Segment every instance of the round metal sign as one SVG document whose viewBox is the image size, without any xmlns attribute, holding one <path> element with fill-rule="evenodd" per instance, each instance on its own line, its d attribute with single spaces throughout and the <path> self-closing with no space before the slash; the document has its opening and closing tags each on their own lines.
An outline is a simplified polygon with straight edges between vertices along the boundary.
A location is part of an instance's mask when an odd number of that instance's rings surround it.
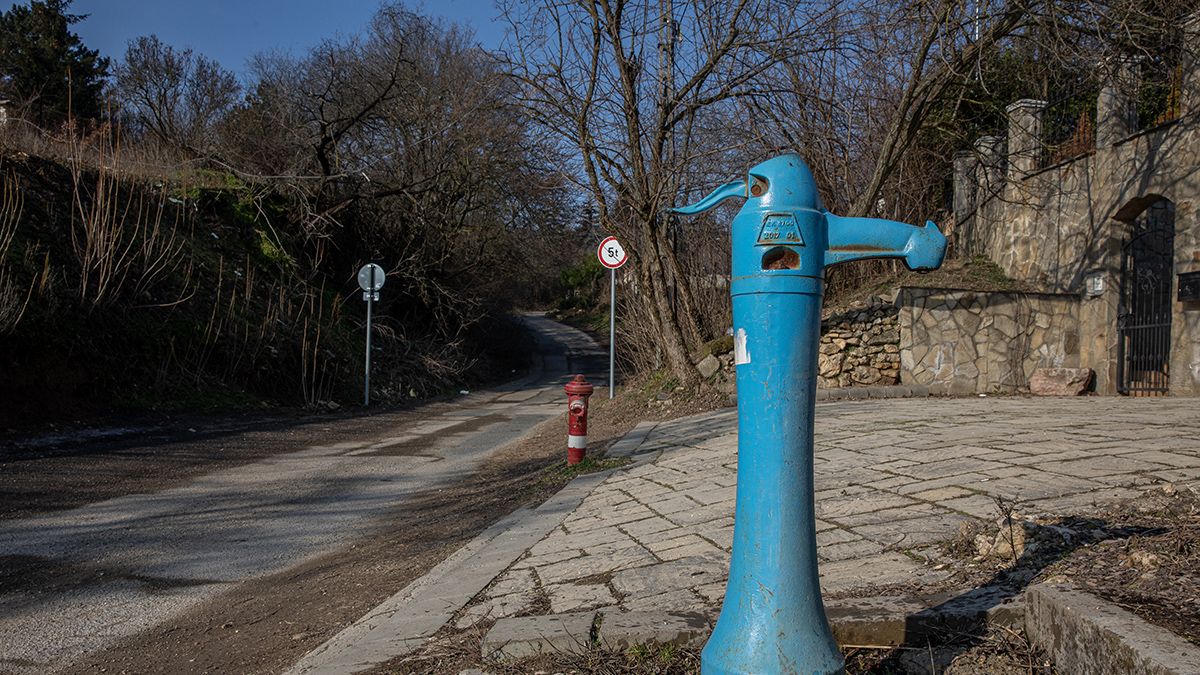
<svg viewBox="0 0 1200 675">
<path fill-rule="evenodd" d="M 604 239 L 600 244 L 597 250 L 597 255 L 602 265 L 611 269 L 617 269 L 624 265 L 628 260 L 628 254 L 615 237 L 610 236 Z"/>
<path fill-rule="evenodd" d="M 371 292 L 380 290 L 384 286 L 385 280 L 385 272 L 379 265 L 372 263 L 368 263 L 359 270 L 357 275 L 357 279 L 361 289 L 365 291 Z"/>
</svg>

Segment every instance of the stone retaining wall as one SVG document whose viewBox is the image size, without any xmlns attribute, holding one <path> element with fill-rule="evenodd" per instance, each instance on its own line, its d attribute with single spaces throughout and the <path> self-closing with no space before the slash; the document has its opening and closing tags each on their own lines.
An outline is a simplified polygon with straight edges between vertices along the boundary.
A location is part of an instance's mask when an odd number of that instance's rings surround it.
<svg viewBox="0 0 1200 675">
<path fill-rule="evenodd" d="M 1028 390 L 1029 380 L 1035 369 L 1043 367 L 1080 367 L 1079 298 L 1075 295 L 964 291 L 920 288 L 903 288 L 897 299 L 900 330 L 900 377 L 905 384 L 926 385 L 932 394 L 1014 393 Z"/>
<path fill-rule="evenodd" d="M 827 316 L 822 322 L 822 335 L 819 347 L 819 369 L 818 388 L 828 388 L 866 386 L 890 386 L 898 383 L 900 376 L 900 342 L 899 307 L 876 296 L 871 296 L 864 302 L 855 304 L 849 310 Z"/>
</svg>

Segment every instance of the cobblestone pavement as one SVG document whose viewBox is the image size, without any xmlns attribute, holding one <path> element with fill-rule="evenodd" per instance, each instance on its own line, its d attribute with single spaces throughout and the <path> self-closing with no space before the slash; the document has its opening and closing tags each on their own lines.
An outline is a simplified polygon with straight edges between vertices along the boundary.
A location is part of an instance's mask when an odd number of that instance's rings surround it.
<svg viewBox="0 0 1200 675">
<path fill-rule="evenodd" d="M 1200 482 L 1200 419 L 1197 399 L 1071 398 L 884 399 L 817 405 L 816 506 L 823 592 L 827 596 L 851 595 L 870 587 L 939 581 L 948 575 L 935 543 L 952 537 L 965 519 L 998 517 L 994 497 L 1019 500 L 1023 514 L 1085 512 L 1093 505 L 1133 496 L 1150 485 L 1167 482 L 1179 485 Z M 736 475 L 736 413 L 728 410 L 663 423 L 654 428 L 636 452 L 662 451 L 660 458 L 614 473 L 555 529 L 495 580 L 484 597 L 459 615 L 458 627 L 467 627 L 485 617 L 513 616 L 548 602 L 550 614 L 612 606 L 623 610 L 716 611 L 722 598 L 732 538 Z"/>
</svg>

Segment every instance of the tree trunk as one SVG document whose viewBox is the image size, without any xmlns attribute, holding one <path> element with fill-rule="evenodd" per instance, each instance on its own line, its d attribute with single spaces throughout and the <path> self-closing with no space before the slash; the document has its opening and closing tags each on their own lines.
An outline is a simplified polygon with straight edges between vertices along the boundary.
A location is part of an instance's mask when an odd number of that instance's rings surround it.
<svg viewBox="0 0 1200 675">
<path fill-rule="evenodd" d="M 642 224 L 643 238 L 649 248 L 642 262 L 646 265 L 651 288 L 645 289 L 649 296 L 645 299 L 657 324 L 665 359 L 665 365 L 681 384 L 689 388 L 698 385 L 700 375 L 691 361 L 687 341 L 671 306 L 667 291 L 667 279 L 662 261 L 664 254 L 660 247 L 663 238 L 656 233 L 650 218 L 644 218 Z"/>
</svg>

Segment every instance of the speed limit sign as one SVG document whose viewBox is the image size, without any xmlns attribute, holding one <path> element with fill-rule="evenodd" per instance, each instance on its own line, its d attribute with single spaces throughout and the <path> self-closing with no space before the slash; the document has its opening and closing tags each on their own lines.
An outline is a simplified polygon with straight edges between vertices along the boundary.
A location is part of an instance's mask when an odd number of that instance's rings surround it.
<svg viewBox="0 0 1200 675">
<path fill-rule="evenodd" d="M 628 258 L 627 253 L 615 237 L 610 236 L 604 239 L 600 244 L 597 250 L 598 257 L 601 264 L 610 269 L 616 269 L 621 267 L 627 262 Z"/>
</svg>

